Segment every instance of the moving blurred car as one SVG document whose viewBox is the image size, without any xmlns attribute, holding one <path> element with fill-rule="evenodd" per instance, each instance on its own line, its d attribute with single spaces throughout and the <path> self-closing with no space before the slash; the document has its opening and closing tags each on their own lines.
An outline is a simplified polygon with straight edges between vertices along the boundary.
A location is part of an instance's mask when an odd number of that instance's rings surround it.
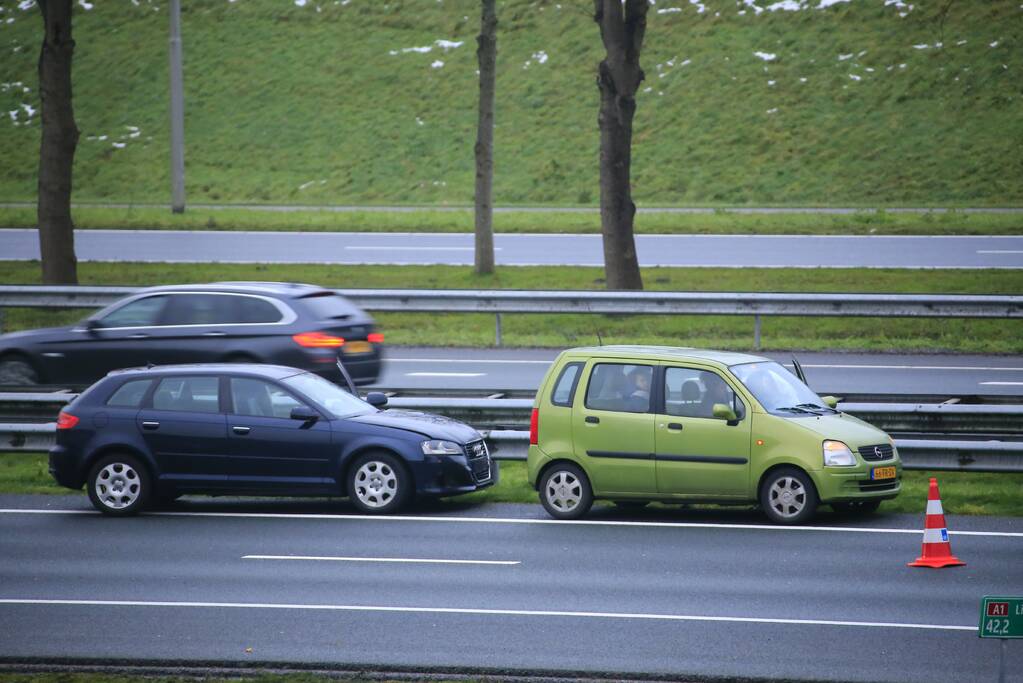
<svg viewBox="0 0 1023 683">
<path fill-rule="evenodd" d="M 335 361 L 340 356 L 356 384 L 374 383 L 380 372 L 383 337 L 369 315 L 333 291 L 309 284 L 245 282 L 227 282 L 203 285 L 166 286 L 143 289 L 72 326 L 12 333 L 0 336 L 0 385 L 62 384 L 88 385 L 115 369 L 152 364 L 215 362 L 257 362 L 279 364 L 309 370 L 335 381 L 341 380 Z"/>
<path fill-rule="evenodd" d="M 315 374 L 281 366 L 248 364 L 195 364 L 115 371 L 85 391 L 58 415 L 56 444 L 49 452 L 50 473 L 60 485 L 75 489 L 85 484 L 92 503 L 101 512 L 114 515 L 134 514 L 154 500 L 169 500 L 186 493 L 249 495 L 346 495 L 361 511 L 390 514 L 416 496 L 448 496 L 471 492 L 493 485 L 499 476 L 482 436 L 468 425 L 440 416 L 410 411 L 378 410 L 388 402 L 383 393 L 369 393 L 366 402 Z"/>
</svg>

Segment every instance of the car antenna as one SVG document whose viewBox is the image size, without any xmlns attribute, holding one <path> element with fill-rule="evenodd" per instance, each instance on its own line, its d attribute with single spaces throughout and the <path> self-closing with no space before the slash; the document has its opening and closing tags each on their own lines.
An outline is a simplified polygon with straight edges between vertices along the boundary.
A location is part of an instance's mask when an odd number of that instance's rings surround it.
<svg viewBox="0 0 1023 683">
<path fill-rule="evenodd" d="M 598 344 L 601 346 L 605 345 L 603 343 L 602 336 L 599 330 L 600 329 L 596 330 L 596 334 L 598 338 Z"/>
<path fill-rule="evenodd" d="M 336 360 L 336 364 L 347 386 L 345 388 L 353 395 L 358 398 L 359 396 L 357 389 L 349 373 L 343 364 L 340 353 L 339 353 Z"/>
</svg>

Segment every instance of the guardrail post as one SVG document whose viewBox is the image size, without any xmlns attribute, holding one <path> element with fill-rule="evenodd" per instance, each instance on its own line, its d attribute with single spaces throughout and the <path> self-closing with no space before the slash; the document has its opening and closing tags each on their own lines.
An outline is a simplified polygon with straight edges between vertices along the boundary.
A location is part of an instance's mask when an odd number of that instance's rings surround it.
<svg viewBox="0 0 1023 683">
<path fill-rule="evenodd" d="M 0 334 L 4 333 L 3 332 L 4 324 L 5 310 L 2 308 L 0 308 Z"/>
<path fill-rule="evenodd" d="M 761 346 L 761 319 L 759 314 L 754 314 L 754 350 L 760 351 Z"/>
<path fill-rule="evenodd" d="M 495 313 L 495 338 L 496 346 L 502 346 L 502 322 L 501 313 Z"/>
</svg>

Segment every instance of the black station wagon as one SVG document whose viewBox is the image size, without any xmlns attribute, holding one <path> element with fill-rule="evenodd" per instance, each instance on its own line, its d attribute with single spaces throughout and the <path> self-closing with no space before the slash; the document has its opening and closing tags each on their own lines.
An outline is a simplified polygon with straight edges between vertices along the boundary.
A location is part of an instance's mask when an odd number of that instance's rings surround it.
<svg viewBox="0 0 1023 683">
<path fill-rule="evenodd" d="M 154 501 L 169 501 L 187 493 L 273 496 L 286 495 L 348 496 L 354 505 L 365 512 L 394 513 L 417 495 L 435 497 L 468 493 L 495 484 L 499 472 L 480 433 L 465 424 L 436 415 L 400 410 L 379 410 L 388 401 L 382 393 L 370 393 L 366 402 L 316 374 L 288 367 L 252 364 L 198 364 L 129 369 L 113 372 L 82 393 L 58 417 L 56 444 L 49 452 L 50 473 L 61 486 L 78 489 L 84 484 L 95 508 L 112 516 L 132 514 Z"/>
</svg>

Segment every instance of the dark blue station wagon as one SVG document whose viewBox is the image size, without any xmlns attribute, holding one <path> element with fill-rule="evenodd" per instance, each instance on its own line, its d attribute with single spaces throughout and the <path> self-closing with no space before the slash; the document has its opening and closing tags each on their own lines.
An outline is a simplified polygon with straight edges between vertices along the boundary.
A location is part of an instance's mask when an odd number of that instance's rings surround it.
<svg viewBox="0 0 1023 683">
<path fill-rule="evenodd" d="M 199 364 L 116 370 L 83 392 L 58 417 L 56 445 L 49 453 L 50 472 L 60 485 L 79 490 L 84 483 L 94 506 L 103 513 L 120 516 L 136 513 L 152 501 L 169 501 L 187 493 L 273 496 L 316 495 L 346 496 L 364 512 L 389 513 L 400 509 L 416 495 L 438 497 L 471 492 L 495 484 L 499 475 L 481 435 L 472 427 L 440 416 L 416 412 L 377 409 L 387 403 L 384 394 L 371 394 L 366 402 L 316 374 L 282 366 L 250 364 Z"/>
</svg>

